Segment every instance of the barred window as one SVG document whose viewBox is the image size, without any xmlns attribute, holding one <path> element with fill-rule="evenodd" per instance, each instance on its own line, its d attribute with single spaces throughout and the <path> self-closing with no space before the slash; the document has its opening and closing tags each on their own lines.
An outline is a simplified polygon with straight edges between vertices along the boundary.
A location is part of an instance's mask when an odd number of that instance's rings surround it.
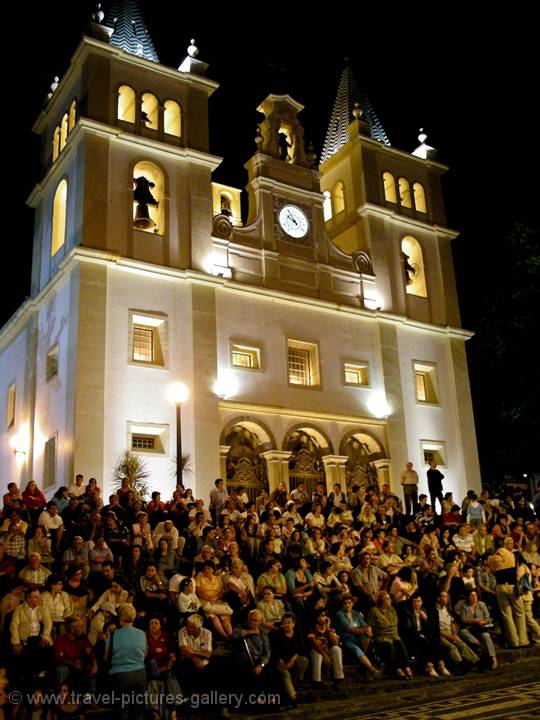
<svg viewBox="0 0 540 720">
<path fill-rule="evenodd" d="M 311 384 L 311 376 L 309 351 L 297 348 L 289 348 L 288 362 L 289 364 L 289 380 L 292 384 L 309 385 Z"/>
<path fill-rule="evenodd" d="M 149 437 L 132 435 L 132 449 L 155 450 L 155 437 Z"/>
<path fill-rule="evenodd" d="M 133 360 L 135 361 L 153 363 L 154 361 L 154 330 L 150 328 L 135 325 L 133 329 Z"/>
<path fill-rule="evenodd" d="M 288 340 L 288 380 L 291 385 L 314 386 L 318 386 L 320 382 L 318 355 L 317 344 L 294 340 Z"/>
</svg>

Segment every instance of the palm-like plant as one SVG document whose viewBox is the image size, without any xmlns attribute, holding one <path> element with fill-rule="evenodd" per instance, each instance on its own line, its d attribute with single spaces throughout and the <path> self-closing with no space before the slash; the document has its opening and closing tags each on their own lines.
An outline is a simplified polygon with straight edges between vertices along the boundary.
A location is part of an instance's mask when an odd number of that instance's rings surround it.
<svg viewBox="0 0 540 720">
<path fill-rule="evenodd" d="M 177 478 L 177 484 L 183 484 L 183 481 L 188 479 L 193 474 L 192 463 L 192 458 L 190 453 L 182 453 L 179 461 L 176 455 L 171 460 L 173 465 L 172 474 Z"/>
<path fill-rule="evenodd" d="M 149 490 L 146 480 L 150 474 L 147 469 L 144 459 L 137 455 L 131 451 L 126 449 L 119 458 L 113 470 L 113 478 L 116 484 L 116 488 L 120 487 L 124 479 L 128 480 L 130 486 L 140 499 L 145 499 L 148 494 Z"/>
</svg>

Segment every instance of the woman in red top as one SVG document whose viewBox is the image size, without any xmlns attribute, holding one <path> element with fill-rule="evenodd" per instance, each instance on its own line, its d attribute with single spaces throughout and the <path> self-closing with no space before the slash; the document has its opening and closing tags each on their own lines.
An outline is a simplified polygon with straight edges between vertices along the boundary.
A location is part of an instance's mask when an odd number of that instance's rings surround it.
<svg viewBox="0 0 540 720">
<path fill-rule="evenodd" d="M 37 524 L 38 517 L 45 507 L 46 501 L 44 494 L 39 489 L 34 481 L 29 481 L 25 489 L 22 494 L 22 500 L 29 513 L 31 521 L 31 524 L 34 528 Z"/>
<path fill-rule="evenodd" d="M 149 622 L 147 633 L 148 651 L 146 659 L 147 665 L 151 665 L 151 674 L 159 672 L 159 674 L 172 667 L 176 659 L 174 652 L 174 646 L 171 638 L 168 633 L 164 632 L 161 625 L 161 620 L 156 617 L 152 617 Z"/>
</svg>

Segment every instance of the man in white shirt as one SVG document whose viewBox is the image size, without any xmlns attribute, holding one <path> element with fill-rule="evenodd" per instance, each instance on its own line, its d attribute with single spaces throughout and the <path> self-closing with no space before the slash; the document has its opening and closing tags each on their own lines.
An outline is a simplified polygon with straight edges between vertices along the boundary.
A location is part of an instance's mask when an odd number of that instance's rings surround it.
<svg viewBox="0 0 540 720">
<path fill-rule="evenodd" d="M 465 523 L 459 527 L 458 532 L 452 537 L 452 541 L 457 550 L 465 552 L 472 555 L 476 550 L 474 542 L 474 538 L 470 530 L 470 526 Z"/>
<path fill-rule="evenodd" d="M 47 503 L 46 507 L 39 516 L 38 521 L 38 525 L 44 526 L 53 539 L 53 545 L 57 551 L 60 549 L 64 531 L 64 523 L 56 505 L 53 501 Z"/>
<path fill-rule="evenodd" d="M 411 516 L 415 513 L 418 502 L 418 486 L 419 480 L 418 475 L 413 468 L 413 463 L 409 461 L 406 463 L 405 470 L 401 473 L 400 482 L 403 488 L 405 510 L 405 514 Z"/>
<path fill-rule="evenodd" d="M 81 473 L 75 476 L 75 482 L 70 485 L 68 491 L 68 496 L 77 498 L 84 494 L 85 491 L 84 486 L 84 477 Z"/>
<path fill-rule="evenodd" d="M 178 529 L 174 525 L 172 520 L 169 519 L 164 521 L 159 522 L 156 526 L 153 533 L 153 543 L 154 547 L 157 547 L 160 539 L 164 537 L 168 540 L 170 548 L 175 551 L 178 549 L 179 537 Z"/>
<path fill-rule="evenodd" d="M 178 638 L 181 660 L 180 664 L 182 681 L 186 686 L 188 691 L 192 691 L 198 688 L 211 687 L 210 662 L 212 655 L 212 635 L 211 631 L 203 627 L 203 621 L 201 616 L 196 613 L 188 617 L 186 625 L 178 632 Z"/>
</svg>

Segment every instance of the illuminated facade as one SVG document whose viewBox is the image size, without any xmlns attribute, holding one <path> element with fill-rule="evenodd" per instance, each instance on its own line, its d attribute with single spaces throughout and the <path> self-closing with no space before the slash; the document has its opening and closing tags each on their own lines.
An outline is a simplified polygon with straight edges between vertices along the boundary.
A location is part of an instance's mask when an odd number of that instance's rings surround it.
<svg viewBox="0 0 540 720">
<path fill-rule="evenodd" d="M 264 485 L 326 482 L 363 483 L 375 478 L 395 485 L 406 460 L 411 460 L 424 478 L 428 460 L 436 458 L 457 498 L 480 481 L 464 343 L 471 334 L 461 329 L 449 242 L 457 234 L 446 227 L 439 177 L 445 170 L 424 141 L 413 155 L 392 148 L 367 98 L 356 92 L 349 70 L 343 75 L 320 166 L 304 143 L 299 104 L 288 96 L 269 95 L 261 104 L 255 154 L 247 161 L 249 212 L 242 221 L 239 189 L 211 182 L 221 159 L 209 153 L 208 98 L 216 88 L 192 43 L 178 71 L 161 65 L 135 2 L 115 2 L 107 17 L 98 13 L 33 128 L 42 138 L 43 178 L 30 197 L 36 216 L 31 296 L 0 332 L 0 483 L 35 481 L 49 493 L 70 482 L 75 472 L 97 477 L 107 494 L 113 465 L 125 447 L 144 455 L 152 476 L 151 484 L 168 496 L 175 484 L 170 457 L 175 454 L 175 408 L 167 396 L 172 382 L 183 381 L 191 392 L 183 407 L 183 446 L 192 456 L 194 491 L 205 498 L 218 475 L 255 493 Z"/>
</svg>

